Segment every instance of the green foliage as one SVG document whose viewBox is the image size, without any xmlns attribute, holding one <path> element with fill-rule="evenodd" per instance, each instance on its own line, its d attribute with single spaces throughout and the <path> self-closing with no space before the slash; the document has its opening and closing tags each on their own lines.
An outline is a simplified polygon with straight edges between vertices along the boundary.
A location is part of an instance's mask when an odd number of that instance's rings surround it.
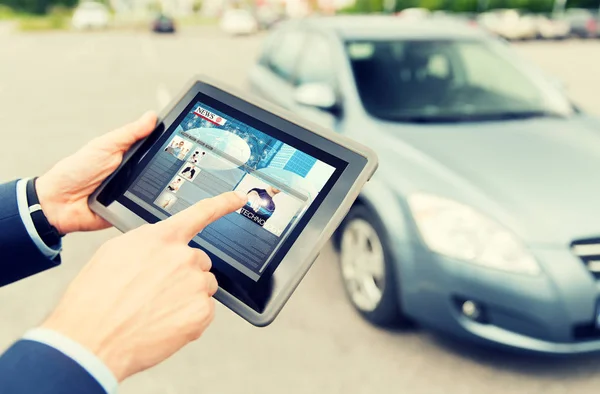
<svg viewBox="0 0 600 394">
<path fill-rule="evenodd" d="M 0 3 L 0 20 L 11 19 L 13 19 L 15 16 L 13 9 L 5 5 L 1 5 Z"/>
<path fill-rule="evenodd" d="M 24 13 L 38 15 L 49 14 L 54 6 L 72 8 L 78 3 L 78 0 L 0 0 L 0 6 L 8 7 L 18 13 Z"/>
<path fill-rule="evenodd" d="M 396 5 L 395 9 L 398 11 L 406 8 L 417 7 L 421 7 L 433 10 L 449 10 L 457 12 L 473 12 L 482 11 L 486 9 L 505 8 L 513 8 L 527 10 L 534 12 L 548 12 L 552 11 L 555 0 L 396 0 Z M 339 13 L 369 13 L 386 11 L 384 5 L 386 0 L 356 0 L 356 4 L 343 10 Z M 567 0 L 567 7 L 578 7 L 596 9 L 600 8 L 600 0 Z"/>
<path fill-rule="evenodd" d="M 473 12 L 496 8 L 515 8 L 538 12 L 551 12 L 555 0 L 356 0 L 355 4 L 338 12 L 341 13 L 378 13 L 389 11 L 390 4 L 395 4 L 396 11 L 412 7 L 422 7 L 434 10 L 451 10 L 457 12 Z M 17 14 L 50 15 L 53 7 L 73 8 L 80 0 L 0 0 L 0 19 L 5 19 L 13 17 Z M 600 8 L 600 0 L 567 0 L 567 7 Z M 194 0 L 193 10 L 199 10 L 203 0 Z M 160 11 L 160 2 L 156 1 L 150 3 L 153 8 Z"/>
<path fill-rule="evenodd" d="M 55 6 L 50 8 L 49 12 L 45 16 L 33 15 L 22 15 L 19 19 L 19 29 L 24 31 L 60 30 L 67 29 L 71 18 L 71 9 L 63 6 Z"/>
<path fill-rule="evenodd" d="M 356 0 L 355 4 L 351 6 L 342 9 L 337 12 L 340 14 L 354 14 L 375 13 L 379 13 L 383 12 L 384 8 L 384 0 Z"/>
</svg>

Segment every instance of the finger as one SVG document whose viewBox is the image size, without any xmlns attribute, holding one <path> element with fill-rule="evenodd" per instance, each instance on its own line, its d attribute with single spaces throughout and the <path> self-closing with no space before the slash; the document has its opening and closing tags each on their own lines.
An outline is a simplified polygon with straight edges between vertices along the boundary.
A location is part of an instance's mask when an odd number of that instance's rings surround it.
<svg viewBox="0 0 600 394">
<path fill-rule="evenodd" d="M 212 262 L 209 256 L 203 251 L 199 249 L 192 248 L 194 255 L 194 265 L 195 265 L 200 268 L 200 270 L 207 272 L 212 268 Z"/>
<path fill-rule="evenodd" d="M 156 126 L 157 120 L 157 115 L 150 111 L 148 111 L 137 120 L 111 132 L 102 137 L 101 141 L 109 146 L 113 149 L 120 151 L 127 151 L 134 143 L 147 136 L 153 131 Z"/>
<path fill-rule="evenodd" d="M 218 288 L 218 283 L 214 274 L 210 272 L 206 272 L 205 274 L 204 272 L 207 288 L 207 292 L 210 297 L 211 297 L 217 292 Z"/>
<path fill-rule="evenodd" d="M 180 212 L 159 224 L 168 228 L 163 231 L 167 231 L 178 236 L 187 243 L 209 224 L 225 215 L 233 212 L 239 209 L 245 205 L 248 200 L 244 192 L 228 192 L 211 198 L 202 200 L 194 205 Z"/>
</svg>

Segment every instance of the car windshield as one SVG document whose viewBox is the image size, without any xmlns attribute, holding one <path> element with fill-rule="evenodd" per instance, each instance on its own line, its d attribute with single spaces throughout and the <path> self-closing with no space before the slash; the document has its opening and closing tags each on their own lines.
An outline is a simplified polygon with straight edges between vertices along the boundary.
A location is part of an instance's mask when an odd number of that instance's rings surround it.
<svg viewBox="0 0 600 394">
<path fill-rule="evenodd" d="M 457 121 L 505 119 L 539 116 L 569 116 L 575 110 L 559 89 L 528 66 L 520 62 L 504 43 L 491 40 L 445 40 L 439 41 L 415 40 L 411 41 L 350 41 L 345 44 L 351 64 L 359 94 L 365 108 L 372 116 L 388 120 L 401 121 Z"/>
</svg>

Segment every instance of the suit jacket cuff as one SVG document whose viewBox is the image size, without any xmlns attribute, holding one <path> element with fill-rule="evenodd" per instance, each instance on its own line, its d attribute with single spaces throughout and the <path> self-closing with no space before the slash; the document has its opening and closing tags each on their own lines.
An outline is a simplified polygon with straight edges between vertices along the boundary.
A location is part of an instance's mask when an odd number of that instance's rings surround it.
<svg viewBox="0 0 600 394">
<path fill-rule="evenodd" d="M 28 340 L 19 340 L 10 347 L 5 353 L 0 356 L 0 393 L 21 394 L 106 394 L 105 390 L 90 373 L 75 361 L 57 349 L 40 342 Z"/>
<path fill-rule="evenodd" d="M 19 211 L 17 196 L 17 180 L 4 184 L 0 184 L 0 257 L 0 286 L 5 285 L 38 273 L 60 264 L 60 255 L 52 259 L 42 253 L 29 234 Z"/>
<path fill-rule="evenodd" d="M 90 374 L 103 388 L 107 394 L 116 394 L 118 385 L 118 382 L 111 370 L 97 357 L 91 352 L 76 342 L 65 336 L 55 331 L 43 328 L 36 328 L 29 331 L 24 335 L 23 339 L 33 341 L 39 342 L 52 347 L 70 358 L 78 364 Z"/>
</svg>

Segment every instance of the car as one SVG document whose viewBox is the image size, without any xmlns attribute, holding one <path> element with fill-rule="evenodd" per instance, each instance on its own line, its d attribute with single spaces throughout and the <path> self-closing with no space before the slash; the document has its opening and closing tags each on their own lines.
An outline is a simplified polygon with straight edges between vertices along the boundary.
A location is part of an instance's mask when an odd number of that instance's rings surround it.
<svg viewBox="0 0 600 394">
<path fill-rule="evenodd" d="M 586 9 L 576 8 L 569 8 L 559 17 L 570 25 L 570 32 L 573 37 L 584 38 L 595 38 L 600 37 L 600 27 L 598 17 L 598 13 Z"/>
<path fill-rule="evenodd" d="M 564 39 L 570 36 L 571 28 L 570 24 L 563 19 L 553 18 L 555 17 L 544 15 L 538 15 L 534 17 L 536 25 L 538 38 L 543 39 L 550 39 L 559 40 Z"/>
<path fill-rule="evenodd" d="M 396 13 L 396 15 L 405 18 L 421 19 L 426 18 L 432 15 L 432 13 L 429 9 L 425 8 L 419 8 L 415 7 L 413 8 L 407 8 L 400 11 Z"/>
<path fill-rule="evenodd" d="M 168 16 L 163 14 L 159 14 L 152 22 L 151 26 L 151 30 L 156 33 L 176 33 L 176 27 L 174 19 Z"/>
<path fill-rule="evenodd" d="M 282 11 L 273 6 L 267 5 L 264 5 L 257 7 L 255 14 L 256 19 L 260 28 L 266 30 L 267 30 L 273 27 L 278 23 L 284 20 L 285 15 Z"/>
<path fill-rule="evenodd" d="M 508 40 L 528 40 L 536 38 L 538 32 L 535 19 L 532 15 L 524 14 L 516 9 L 501 9 L 482 13 L 478 18 L 479 25 L 485 28 L 492 33 Z"/>
<path fill-rule="evenodd" d="M 463 24 L 435 20 L 401 21 L 395 16 L 347 16 L 286 22 L 267 36 L 262 54 L 249 73 L 249 89 L 260 97 L 373 148 L 381 159 L 379 169 L 367 184 L 332 239 L 339 252 L 342 281 L 350 302 L 367 321 L 384 327 L 416 324 L 453 336 L 489 345 L 549 354 L 573 354 L 600 350 L 600 216 L 600 121 L 575 106 L 548 76 L 519 56 L 506 41 Z"/>
<path fill-rule="evenodd" d="M 77 30 L 94 29 L 103 29 L 108 27 L 110 19 L 110 14 L 108 8 L 103 4 L 97 2 L 89 1 L 80 4 L 74 11 L 71 22 L 73 28 Z"/>
<path fill-rule="evenodd" d="M 443 11 L 435 11 L 431 13 L 431 18 L 438 20 L 442 20 L 458 22 L 468 25 L 472 27 L 478 27 L 477 18 L 475 14 L 469 13 L 459 13 Z"/>
<path fill-rule="evenodd" d="M 228 9 L 223 14 L 220 23 L 220 29 L 231 35 L 247 35 L 255 33 L 259 30 L 258 22 L 251 12 L 245 9 Z"/>
</svg>

